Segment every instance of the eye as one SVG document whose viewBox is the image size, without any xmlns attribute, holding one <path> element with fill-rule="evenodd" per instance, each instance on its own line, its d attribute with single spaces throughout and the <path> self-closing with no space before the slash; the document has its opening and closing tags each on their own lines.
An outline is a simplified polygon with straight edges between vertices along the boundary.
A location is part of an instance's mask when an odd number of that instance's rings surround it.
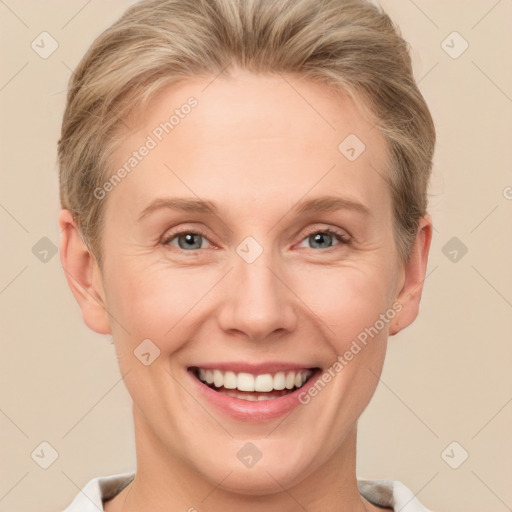
<svg viewBox="0 0 512 512">
<path fill-rule="evenodd" d="M 194 231 L 190 230 L 181 230 L 183 231 L 173 232 L 169 234 L 163 239 L 162 244 L 176 247 L 187 252 L 206 248 L 203 244 L 204 240 L 210 243 L 205 233 L 199 230 Z M 309 242 L 314 246 L 311 248 L 319 248 L 328 251 L 333 249 L 339 245 L 346 245 L 350 243 L 350 238 L 346 233 L 330 228 L 320 229 L 309 232 L 303 240 Z M 338 241 L 338 244 L 333 245 L 333 239 Z"/>
<path fill-rule="evenodd" d="M 161 244 L 166 245 L 171 245 L 176 246 L 176 245 L 172 243 L 175 239 L 177 241 L 177 247 L 186 251 L 189 250 L 196 250 L 204 248 L 202 242 L 202 241 L 207 240 L 206 235 L 200 231 L 183 230 L 181 231 L 172 233 L 165 237 Z"/>
<path fill-rule="evenodd" d="M 316 230 L 309 233 L 304 240 L 305 240 L 313 244 L 313 248 L 328 249 L 326 250 L 332 249 L 337 246 L 333 246 L 332 243 L 333 239 L 335 239 L 340 243 L 336 245 L 346 245 L 350 242 L 350 238 L 344 233 L 330 228 L 325 228 L 327 229 Z"/>
</svg>

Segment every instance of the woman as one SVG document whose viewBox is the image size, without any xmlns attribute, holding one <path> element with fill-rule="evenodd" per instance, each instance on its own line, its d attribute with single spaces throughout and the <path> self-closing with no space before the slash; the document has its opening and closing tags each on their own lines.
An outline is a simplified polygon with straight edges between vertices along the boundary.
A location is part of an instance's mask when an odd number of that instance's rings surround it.
<svg viewBox="0 0 512 512">
<path fill-rule="evenodd" d="M 192 0 L 147 0 L 134 5 L 94 42 L 71 79 L 59 148 L 61 188 L 61 261 L 85 322 L 94 332 L 112 335 L 122 376 L 133 401 L 137 462 L 136 472 L 93 478 L 65 511 L 256 510 L 427 511 L 406 486 L 394 480 L 366 480 L 356 478 L 356 423 L 374 393 L 384 361 L 387 339 L 412 323 L 417 316 L 432 233 L 432 221 L 427 212 L 426 194 L 436 137 L 430 113 L 414 81 L 406 44 L 385 13 L 364 0 Z"/>
</svg>

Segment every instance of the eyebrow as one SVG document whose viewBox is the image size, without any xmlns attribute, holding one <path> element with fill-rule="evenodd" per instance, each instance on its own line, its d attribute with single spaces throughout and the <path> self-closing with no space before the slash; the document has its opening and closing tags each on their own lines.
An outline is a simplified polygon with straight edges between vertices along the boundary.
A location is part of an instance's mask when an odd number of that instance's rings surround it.
<svg viewBox="0 0 512 512">
<path fill-rule="evenodd" d="M 290 210 L 299 214 L 315 212 L 324 212 L 342 210 L 352 210 L 366 216 L 370 216 L 370 209 L 364 204 L 352 199 L 346 197 L 332 196 L 322 196 L 298 203 Z M 216 215 L 218 214 L 218 207 L 211 201 L 190 198 L 158 198 L 151 202 L 141 213 L 139 217 L 139 221 L 155 210 L 164 209 L 180 210 L 182 211 Z"/>
<path fill-rule="evenodd" d="M 352 210 L 367 216 L 371 214 L 369 207 L 360 202 L 346 197 L 332 196 L 323 196 L 311 199 L 298 204 L 291 210 L 300 214 L 312 212 L 322 212 L 342 210 L 344 209 L 348 210 Z"/>
<path fill-rule="evenodd" d="M 217 214 L 218 210 L 214 202 L 197 199 L 177 198 L 158 198 L 151 202 L 141 213 L 138 220 L 141 220 L 153 211 L 161 209 L 169 209 L 200 213 L 213 214 Z"/>
</svg>

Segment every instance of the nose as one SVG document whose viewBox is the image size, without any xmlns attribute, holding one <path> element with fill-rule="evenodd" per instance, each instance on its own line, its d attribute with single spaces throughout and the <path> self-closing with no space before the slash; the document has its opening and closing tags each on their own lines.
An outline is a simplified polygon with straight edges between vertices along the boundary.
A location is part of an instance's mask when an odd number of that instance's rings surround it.
<svg viewBox="0 0 512 512">
<path fill-rule="evenodd" d="M 286 281 L 286 277 L 282 271 L 282 267 L 272 256 L 269 251 L 265 251 L 252 263 L 246 262 L 235 253 L 233 258 L 234 267 L 225 280 L 223 294 L 225 298 L 222 304 L 218 319 L 219 325 L 224 331 L 255 342 L 270 341 L 294 330 L 297 323 L 296 298 Z"/>
</svg>

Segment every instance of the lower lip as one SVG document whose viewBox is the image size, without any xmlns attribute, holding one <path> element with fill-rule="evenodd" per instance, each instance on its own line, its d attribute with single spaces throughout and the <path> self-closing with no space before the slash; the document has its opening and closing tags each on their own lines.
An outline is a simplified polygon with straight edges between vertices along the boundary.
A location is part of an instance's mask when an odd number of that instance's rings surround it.
<svg viewBox="0 0 512 512">
<path fill-rule="evenodd" d="M 191 371 L 187 371 L 195 386 L 208 402 L 225 414 L 235 419 L 243 421 L 264 422 L 279 418 L 289 413 L 295 408 L 302 405 L 298 397 L 307 392 L 321 374 L 321 370 L 316 370 L 303 386 L 286 395 L 278 398 L 259 401 L 250 401 L 232 397 L 221 392 L 216 391 L 200 381 Z"/>
</svg>

